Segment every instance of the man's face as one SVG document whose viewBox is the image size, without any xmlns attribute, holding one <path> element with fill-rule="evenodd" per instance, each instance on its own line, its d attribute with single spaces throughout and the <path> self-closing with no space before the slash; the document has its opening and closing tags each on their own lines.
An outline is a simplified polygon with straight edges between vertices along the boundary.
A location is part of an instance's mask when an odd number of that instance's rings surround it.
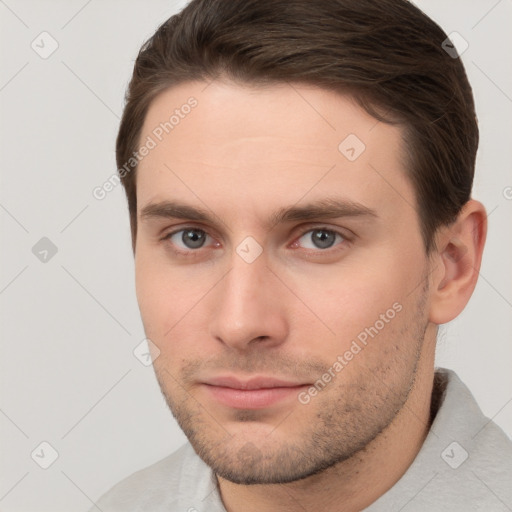
<svg viewBox="0 0 512 512">
<path fill-rule="evenodd" d="M 193 82 L 170 89 L 153 100 L 140 137 L 141 145 L 151 137 L 157 144 L 140 163 L 137 177 L 138 233 L 136 243 L 136 276 L 137 296 L 147 336 L 161 352 L 154 362 L 157 378 L 169 406 L 197 452 L 220 476 L 238 483 L 268 483 L 287 482 L 306 477 L 354 455 L 388 426 L 402 409 L 414 382 L 428 320 L 427 264 L 412 187 L 404 170 L 401 128 L 379 123 L 347 98 L 319 88 L 284 85 L 261 88 L 242 87 L 228 82 Z M 165 137 L 160 126 L 178 109 L 182 115 Z M 181 108 L 192 95 L 198 103 L 194 108 Z M 190 209 L 201 210 L 204 215 L 196 218 Z"/>
</svg>

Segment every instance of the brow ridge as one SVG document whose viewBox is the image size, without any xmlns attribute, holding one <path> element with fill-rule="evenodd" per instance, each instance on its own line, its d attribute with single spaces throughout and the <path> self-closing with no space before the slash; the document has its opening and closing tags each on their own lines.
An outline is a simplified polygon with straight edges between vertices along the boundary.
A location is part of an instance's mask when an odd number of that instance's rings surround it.
<svg viewBox="0 0 512 512">
<path fill-rule="evenodd" d="M 266 223 L 266 227 L 270 229 L 279 224 L 303 221 L 311 221 L 317 219 L 331 219 L 345 217 L 378 217 L 376 211 L 360 203 L 344 199 L 330 197 L 305 204 L 300 206 L 296 205 L 280 208 L 271 214 Z M 207 210 L 203 208 L 189 205 L 175 200 L 167 200 L 154 203 L 150 203 L 143 207 L 140 213 L 141 221 L 157 218 L 174 218 L 205 222 L 214 222 L 214 216 Z"/>
</svg>

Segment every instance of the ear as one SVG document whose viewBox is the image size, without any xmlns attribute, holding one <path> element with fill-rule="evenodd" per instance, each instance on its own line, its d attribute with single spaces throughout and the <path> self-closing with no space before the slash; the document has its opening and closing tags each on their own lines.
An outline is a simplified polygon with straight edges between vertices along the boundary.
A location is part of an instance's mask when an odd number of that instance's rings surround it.
<svg viewBox="0 0 512 512">
<path fill-rule="evenodd" d="M 469 300 L 477 283 L 487 231 L 487 216 L 484 206 L 476 200 L 470 200 L 465 205 L 454 223 L 447 227 L 440 229 L 436 237 L 437 249 L 431 259 L 432 265 L 432 276 L 431 299 L 429 315 L 430 321 L 436 324 L 444 324 L 456 318 L 464 308 Z"/>
</svg>

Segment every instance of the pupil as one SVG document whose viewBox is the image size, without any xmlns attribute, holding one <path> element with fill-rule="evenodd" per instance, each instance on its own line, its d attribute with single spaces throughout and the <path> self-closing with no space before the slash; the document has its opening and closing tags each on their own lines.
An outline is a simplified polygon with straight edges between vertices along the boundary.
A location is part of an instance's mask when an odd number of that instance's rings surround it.
<svg viewBox="0 0 512 512">
<path fill-rule="evenodd" d="M 202 246 L 204 242 L 204 233 L 198 230 L 187 230 L 189 231 L 184 231 L 182 236 L 182 240 L 185 245 L 190 248 L 197 248 Z"/>
<path fill-rule="evenodd" d="M 313 232 L 313 241 L 317 247 L 322 248 L 327 248 L 331 247 L 334 243 L 335 239 L 335 234 L 329 231 L 323 230 L 318 230 Z"/>
</svg>

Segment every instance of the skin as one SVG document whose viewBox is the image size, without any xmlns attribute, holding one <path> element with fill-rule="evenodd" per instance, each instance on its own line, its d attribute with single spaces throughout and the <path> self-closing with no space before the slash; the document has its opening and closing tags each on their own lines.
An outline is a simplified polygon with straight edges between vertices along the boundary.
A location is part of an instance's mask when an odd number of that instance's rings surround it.
<svg viewBox="0 0 512 512">
<path fill-rule="evenodd" d="M 170 408 L 197 452 L 215 470 L 223 502 L 228 511 L 305 510 L 362 510 L 394 485 L 415 458 L 429 429 L 437 325 L 454 319 L 465 306 L 476 284 L 486 232 L 486 213 L 479 201 L 469 201 L 454 224 L 439 230 L 436 237 L 437 250 L 426 256 L 412 185 L 407 176 L 402 128 L 377 122 L 347 97 L 312 86 L 285 84 L 256 88 L 220 79 L 209 84 L 198 82 L 182 84 L 164 92 L 151 103 L 141 134 L 141 142 L 192 95 L 199 103 L 141 162 L 137 171 L 138 230 L 135 251 L 137 297 L 146 333 L 160 352 L 153 364 L 160 386 Z M 270 376 L 311 386 L 329 370 L 363 330 L 375 324 L 395 304 L 401 308 L 306 405 L 294 395 L 265 408 L 252 410 L 229 407 L 215 400 L 203 382 L 217 375 Z M 273 222 L 270 215 L 282 208 L 306 205 L 332 197 L 364 206 L 374 214 Z M 213 218 L 201 221 L 142 213 L 161 201 L 175 201 L 206 210 Z M 367 148 L 351 162 L 338 149 L 338 145 L 350 134 L 356 134 Z M 250 235 L 263 252 L 250 264 L 235 250 Z M 180 229 L 204 236 L 204 246 L 191 245 Z M 321 235 L 333 244 L 319 247 L 312 236 Z"/>
</svg>

